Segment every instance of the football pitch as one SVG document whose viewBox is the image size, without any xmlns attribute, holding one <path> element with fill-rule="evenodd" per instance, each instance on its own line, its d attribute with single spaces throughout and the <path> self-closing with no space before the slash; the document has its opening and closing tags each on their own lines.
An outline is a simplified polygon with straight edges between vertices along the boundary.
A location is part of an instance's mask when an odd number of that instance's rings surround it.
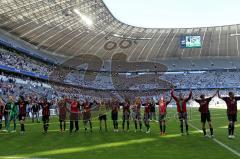
<svg viewBox="0 0 240 159">
<path fill-rule="evenodd" d="M 236 139 L 227 139 L 227 123 L 226 110 L 211 109 L 212 121 L 213 122 L 215 138 L 203 137 L 202 131 L 198 131 L 201 129 L 200 114 L 195 108 L 191 112 L 189 123 L 190 135 L 181 136 L 180 133 L 179 122 L 175 115 L 176 113 L 176 109 L 168 109 L 167 132 L 166 136 L 160 136 L 159 131 L 159 123 L 152 121 L 151 124 L 151 133 L 147 134 L 144 132 L 134 132 L 134 124 L 132 120 L 130 123 L 130 132 L 121 132 L 122 122 L 119 120 L 119 132 L 114 134 L 113 130 L 112 121 L 108 120 L 108 132 L 99 132 L 99 122 L 97 119 L 93 121 L 93 133 L 84 133 L 82 120 L 80 123 L 80 132 L 70 134 L 68 130 L 62 133 L 59 130 L 59 124 L 57 118 L 50 118 L 49 134 L 42 134 L 42 123 L 32 123 L 31 120 L 27 120 L 26 125 L 26 134 L 20 135 L 19 131 L 19 125 L 17 125 L 17 133 L 12 133 L 0 132 L 0 158 L 30 158 L 73 159 L 77 158 L 82 159 L 153 159 L 157 158 L 168 159 L 213 159 L 228 158 L 235 159 L 240 158 L 240 131 L 237 123 L 235 133 Z M 145 132 L 146 128 L 143 124 L 143 129 Z M 67 130 L 69 127 L 69 123 L 67 123 Z M 119 115 L 119 119 L 121 119 L 121 115 Z M 109 115 L 108 119 L 111 119 Z"/>
</svg>

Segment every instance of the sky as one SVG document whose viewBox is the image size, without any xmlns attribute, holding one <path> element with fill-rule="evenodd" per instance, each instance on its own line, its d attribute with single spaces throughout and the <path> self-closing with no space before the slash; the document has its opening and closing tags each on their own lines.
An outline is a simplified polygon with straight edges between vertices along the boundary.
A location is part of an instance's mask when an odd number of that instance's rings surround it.
<svg viewBox="0 0 240 159">
<path fill-rule="evenodd" d="M 119 20 L 125 23 L 130 25 L 151 28 L 187 28 L 198 27 L 217 26 L 233 24 L 240 24 L 240 0 L 103 0 L 106 5 L 109 9 L 112 14 Z"/>
</svg>

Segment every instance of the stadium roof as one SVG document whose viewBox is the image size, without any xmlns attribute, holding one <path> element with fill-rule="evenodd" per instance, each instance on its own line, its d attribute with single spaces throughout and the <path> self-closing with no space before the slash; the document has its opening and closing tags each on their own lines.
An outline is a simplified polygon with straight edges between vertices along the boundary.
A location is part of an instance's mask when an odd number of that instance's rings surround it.
<svg viewBox="0 0 240 159">
<path fill-rule="evenodd" d="M 175 58 L 194 57 L 212 57 L 239 56 L 240 38 L 240 25 L 219 26 L 215 27 L 189 28 L 144 28 L 132 26 L 124 23 L 115 18 L 111 13 L 102 0 L 16 0 L 0 0 L 0 28 L 5 31 L 35 46 L 40 50 L 45 50 L 54 54 L 69 57 L 82 54 L 90 54 L 95 55 L 107 60 L 111 58 L 114 53 L 125 53 L 130 61 L 138 61 L 136 60 L 146 61 Z M 180 35 L 201 35 L 202 39 L 202 48 L 184 49 L 179 47 L 180 43 Z"/>
</svg>

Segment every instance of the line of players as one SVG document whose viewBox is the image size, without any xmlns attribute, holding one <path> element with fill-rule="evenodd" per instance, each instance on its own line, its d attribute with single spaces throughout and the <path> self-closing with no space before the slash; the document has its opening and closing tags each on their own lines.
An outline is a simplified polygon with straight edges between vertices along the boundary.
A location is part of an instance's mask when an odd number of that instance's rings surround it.
<svg viewBox="0 0 240 159">
<path fill-rule="evenodd" d="M 71 113 L 70 114 L 70 133 L 72 133 L 75 126 L 75 132 L 79 131 L 79 116 L 82 115 L 84 124 L 85 132 L 87 132 L 87 126 L 89 123 L 90 132 L 92 132 L 91 112 L 92 108 L 97 108 L 100 122 L 100 131 L 102 131 L 102 125 L 104 122 L 105 130 L 107 132 L 107 113 L 110 108 L 111 112 L 111 116 L 113 122 L 114 132 L 118 132 L 118 113 L 120 109 L 120 106 L 122 106 L 123 113 L 122 120 L 122 129 L 125 130 L 125 124 L 127 125 L 126 130 L 129 131 L 130 119 L 131 117 L 134 120 L 135 130 L 136 133 L 139 125 L 139 130 L 142 131 L 141 106 L 144 106 L 144 113 L 143 118 L 144 124 L 147 129 L 146 133 L 150 133 L 150 108 L 153 103 L 147 98 L 146 103 L 142 103 L 141 98 L 137 97 L 133 105 L 130 104 L 130 100 L 127 98 L 122 103 L 115 99 L 111 101 L 107 102 L 101 101 L 99 104 L 95 101 L 91 103 L 86 100 L 81 105 L 75 96 L 73 99 L 68 99 L 64 96 L 58 103 L 58 107 L 60 127 L 61 132 L 66 130 L 66 126 L 67 112 Z M 234 135 L 235 123 L 237 120 L 237 101 L 240 100 L 240 97 L 235 97 L 233 92 L 229 92 L 228 97 L 221 97 L 218 90 L 212 97 L 206 98 L 204 94 L 200 95 L 200 99 L 193 99 L 200 105 L 199 110 L 201 114 L 201 118 L 202 128 L 204 136 L 207 136 L 205 125 L 207 120 L 210 129 L 210 133 L 211 137 L 214 137 L 213 132 L 213 127 L 211 121 L 211 117 L 209 109 L 209 104 L 213 97 L 217 95 L 221 99 L 225 101 L 227 106 L 227 115 L 229 123 L 228 128 L 228 136 L 230 140 L 235 137 Z M 13 127 L 13 132 L 17 131 L 16 130 L 16 121 L 18 117 L 21 129 L 21 133 L 25 133 L 25 128 L 24 124 L 26 116 L 26 106 L 32 102 L 29 98 L 25 100 L 23 96 L 19 96 L 18 101 L 14 101 L 13 97 L 11 95 L 5 105 L 5 103 L 0 97 L 0 131 L 2 128 L 2 118 L 4 115 L 5 121 L 5 126 L 7 131 L 11 130 L 10 129 L 10 122 L 13 121 L 14 129 Z M 168 102 L 163 95 L 159 100 L 158 107 L 159 120 L 160 134 L 165 136 L 166 129 L 166 125 L 167 105 L 171 102 L 172 98 L 175 100 L 177 106 L 177 110 L 180 123 L 180 130 L 182 135 L 184 135 L 184 123 L 185 125 L 186 134 L 189 135 L 188 130 L 188 124 L 187 103 L 192 97 L 192 91 L 190 90 L 188 97 L 184 98 L 182 94 L 180 93 L 178 98 L 174 93 L 174 89 L 171 92 L 171 98 Z M 43 133 L 47 133 L 49 125 L 50 109 L 52 103 L 43 98 L 37 103 L 42 109 Z M 80 107 L 82 109 L 80 112 Z M 67 106 L 70 105 L 70 108 Z"/>
</svg>

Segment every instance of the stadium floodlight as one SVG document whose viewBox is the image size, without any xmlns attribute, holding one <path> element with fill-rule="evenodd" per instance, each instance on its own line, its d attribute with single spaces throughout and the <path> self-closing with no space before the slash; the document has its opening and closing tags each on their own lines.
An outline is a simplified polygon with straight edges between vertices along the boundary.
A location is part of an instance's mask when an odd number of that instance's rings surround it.
<svg viewBox="0 0 240 159">
<path fill-rule="evenodd" d="M 230 34 L 231 37 L 238 36 L 240 36 L 240 34 L 236 33 L 234 34 Z"/>
<path fill-rule="evenodd" d="M 124 36 L 122 35 L 116 34 L 112 34 L 112 36 L 117 37 L 124 38 Z"/>
<path fill-rule="evenodd" d="M 153 38 L 142 38 L 127 36 L 121 35 L 113 33 L 114 34 L 109 35 L 111 36 L 124 39 L 131 40 L 150 40 Z"/>
<path fill-rule="evenodd" d="M 84 22 L 89 26 L 92 26 L 93 25 L 93 21 L 88 17 L 80 12 L 78 9 L 77 9 L 72 10 L 78 15 L 79 15 Z"/>
</svg>

